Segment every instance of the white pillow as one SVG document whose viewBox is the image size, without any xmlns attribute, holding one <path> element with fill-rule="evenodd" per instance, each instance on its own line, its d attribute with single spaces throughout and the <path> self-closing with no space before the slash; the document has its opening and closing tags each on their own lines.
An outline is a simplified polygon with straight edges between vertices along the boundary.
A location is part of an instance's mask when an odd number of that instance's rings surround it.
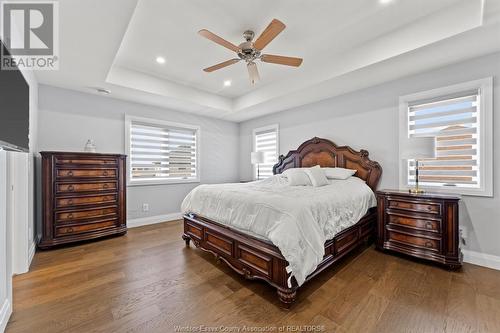
<svg viewBox="0 0 500 333">
<path fill-rule="evenodd" d="M 305 172 L 309 177 L 313 186 L 316 187 L 327 185 L 329 184 L 327 178 L 323 169 L 318 166 L 314 166 L 316 167 L 307 168 L 306 167 Z"/>
<path fill-rule="evenodd" d="M 310 186 L 312 185 L 311 181 L 308 176 L 305 172 L 303 168 L 292 168 L 284 171 L 282 175 L 286 176 L 289 182 L 289 185 L 294 186 Z"/>
<path fill-rule="evenodd" d="M 354 175 L 357 171 L 357 170 L 342 168 L 336 167 L 334 168 L 321 168 L 323 169 L 325 173 L 327 178 L 332 179 L 340 179 L 344 180 L 349 178 Z"/>
</svg>

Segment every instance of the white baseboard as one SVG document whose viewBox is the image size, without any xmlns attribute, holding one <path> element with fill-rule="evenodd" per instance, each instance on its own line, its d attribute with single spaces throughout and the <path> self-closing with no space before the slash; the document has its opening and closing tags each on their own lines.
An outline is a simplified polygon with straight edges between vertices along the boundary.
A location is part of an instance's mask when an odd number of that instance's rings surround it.
<svg viewBox="0 0 500 333">
<path fill-rule="evenodd" d="M 464 256 L 464 262 L 486 267 L 493 269 L 500 270 L 500 257 L 488 254 L 486 254 L 469 250 L 461 249 Z"/>
<path fill-rule="evenodd" d="M 23 254 L 23 258 L 15 258 L 20 262 L 13 262 L 12 269 L 13 276 L 14 275 L 18 275 L 23 274 L 29 272 L 30 267 L 36 250 L 36 245 L 34 241 L 32 241 L 29 246 L 28 251 L 24 256 Z"/>
<path fill-rule="evenodd" d="M 36 250 L 36 243 L 33 241 L 30 245 L 29 251 L 28 264 L 28 271 L 31 264 L 35 254 Z"/>
<path fill-rule="evenodd" d="M 175 213 L 160 215 L 141 218 L 139 218 L 127 220 L 127 226 L 128 228 L 132 228 L 141 226 L 148 225 L 165 222 L 170 221 L 177 220 L 182 218 L 182 213 L 178 212 L 180 213 Z"/>
<path fill-rule="evenodd" d="M 0 332 L 4 332 L 6 328 L 7 324 L 12 313 L 12 309 L 10 301 L 7 298 L 0 309 Z"/>
</svg>

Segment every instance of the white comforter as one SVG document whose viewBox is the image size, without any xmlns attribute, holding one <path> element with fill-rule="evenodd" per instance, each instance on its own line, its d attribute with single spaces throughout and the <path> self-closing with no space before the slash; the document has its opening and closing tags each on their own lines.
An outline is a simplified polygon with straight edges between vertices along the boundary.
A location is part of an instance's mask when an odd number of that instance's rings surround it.
<svg viewBox="0 0 500 333">
<path fill-rule="evenodd" d="M 346 180 L 329 180 L 330 184 L 322 187 L 302 186 L 289 186 L 286 177 L 277 175 L 265 180 L 243 184 L 229 184 L 201 185 L 192 190 L 183 201 L 181 209 L 185 213 L 194 213 L 250 234 L 269 240 L 280 249 L 281 253 L 288 262 L 287 270 L 296 280 L 299 286 L 303 283 L 308 275 L 314 271 L 324 256 L 324 244 L 326 240 L 333 238 L 336 234 L 354 224 L 372 207 L 376 206 L 376 200 L 373 191 L 358 177 L 351 177 Z"/>
</svg>

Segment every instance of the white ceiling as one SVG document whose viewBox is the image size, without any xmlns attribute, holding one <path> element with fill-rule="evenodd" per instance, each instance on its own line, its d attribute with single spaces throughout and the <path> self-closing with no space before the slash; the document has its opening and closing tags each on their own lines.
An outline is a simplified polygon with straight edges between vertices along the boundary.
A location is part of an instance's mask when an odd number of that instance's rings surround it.
<svg viewBox="0 0 500 333">
<path fill-rule="evenodd" d="M 383 6 L 378 0 L 257 0 L 251 1 L 201 0 L 66 0 L 60 2 L 60 36 L 61 62 L 59 71 L 41 71 L 36 74 L 41 83 L 90 92 L 89 87 L 104 87 L 111 90 L 113 97 L 236 121 L 240 121 L 326 98 L 388 80 L 476 56 L 500 50 L 500 0 L 479 0 L 395 0 Z M 303 57 L 305 62 L 298 68 L 262 63 L 258 63 L 262 80 L 256 86 L 251 86 L 243 62 L 212 73 L 202 72 L 204 68 L 234 57 L 232 52 L 199 36 L 196 31 L 205 28 L 236 44 L 243 42 L 242 31 L 252 29 L 258 35 L 274 17 L 283 21 L 288 27 L 265 48 L 266 53 Z M 167 61 L 162 66 L 155 61 L 156 56 L 164 56 Z M 224 87 L 223 80 L 232 80 L 231 87 Z"/>
</svg>

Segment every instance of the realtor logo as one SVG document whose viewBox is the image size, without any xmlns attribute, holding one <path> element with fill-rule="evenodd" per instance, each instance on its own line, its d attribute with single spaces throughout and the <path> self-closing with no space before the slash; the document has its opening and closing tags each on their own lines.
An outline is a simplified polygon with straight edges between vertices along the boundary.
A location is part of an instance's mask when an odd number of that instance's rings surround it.
<svg viewBox="0 0 500 333">
<path fill-rule="evenodd" d="M 54 1 L 39 1 L 35 2 L 19 1 L 1 1 L 1 16 L 2 20 L 1 29 L 1 38 L 8 52 L 7 54 L 2 46 L 1 59 L 1 70 L 15 69 L 16 67 L 21 67 L 38 70 L 49 70 L 58 69 L 58 2 Z"/>
</svg>

